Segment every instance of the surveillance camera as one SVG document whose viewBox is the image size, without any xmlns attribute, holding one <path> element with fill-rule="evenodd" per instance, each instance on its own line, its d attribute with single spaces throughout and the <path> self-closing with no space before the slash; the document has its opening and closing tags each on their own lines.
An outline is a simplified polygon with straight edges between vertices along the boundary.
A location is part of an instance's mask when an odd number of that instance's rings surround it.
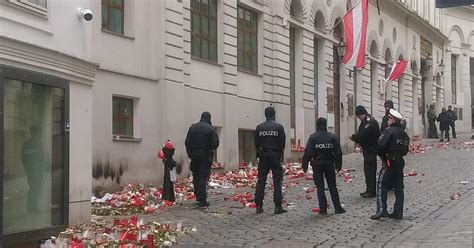
<svg viewBox="0 0 474 248">
<path fill-rule="evenodd" d="M 93 14 L 91 10 L 89 9 L 85 9 L 79 8 L 78 11 L 78 18 L 80 19 L 84 19 L 86 21 L 91 21 L 93 18 Z"/>
</svg>

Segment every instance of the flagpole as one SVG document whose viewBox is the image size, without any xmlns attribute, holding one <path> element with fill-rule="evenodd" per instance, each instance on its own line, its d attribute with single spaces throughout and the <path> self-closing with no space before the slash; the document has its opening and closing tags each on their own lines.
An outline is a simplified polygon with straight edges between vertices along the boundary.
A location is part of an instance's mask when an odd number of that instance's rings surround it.
<svg viewBox="0 0 474 248">
<path fill-rule="evenodd" d="M 329 33 L 333 31 L 336 26 L 341 22 L 342 22 L 342 21 L 347 14 L 355 8 L 355 6 L 361 2 L 361 0 L 360 0 L 356 3 L 348 10 L 347 11 L 339 21 L 335 23 L 333 27 L 329 30 Z"/>
</svg>

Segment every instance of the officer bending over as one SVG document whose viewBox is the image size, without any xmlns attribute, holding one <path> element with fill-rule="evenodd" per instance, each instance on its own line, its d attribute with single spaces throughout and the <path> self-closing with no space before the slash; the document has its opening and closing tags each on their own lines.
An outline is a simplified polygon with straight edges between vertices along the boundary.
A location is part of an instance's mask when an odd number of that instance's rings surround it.
<svg viewBox="0 0 474 248">
<path fill-rule="evenodd" d="M 303 158 L 303 169 L 306 174 L 308 168 L 308 164 L 310 161 L 314 172 L 313 177 L 315 184 L 317 187 L 317 193 L 320 211 L 320 214 L 327 215 L 327 201 L 324 190 L 324 177 L 326 178 L 332 201 L 335 208 L 335 214 L 341 214 L 346 212 L 342 207 L 340 203 L 338 192 L 336 185 L 336 174 L 335 169 L 338 173 L 341 169 L 342 163 L 342 152 L 338 139 L 334 134 L 327 131 L 327 121 L 324 117 L 317 120 L 317 132 L 311 135 L 306 146 Z"/>
</svg>

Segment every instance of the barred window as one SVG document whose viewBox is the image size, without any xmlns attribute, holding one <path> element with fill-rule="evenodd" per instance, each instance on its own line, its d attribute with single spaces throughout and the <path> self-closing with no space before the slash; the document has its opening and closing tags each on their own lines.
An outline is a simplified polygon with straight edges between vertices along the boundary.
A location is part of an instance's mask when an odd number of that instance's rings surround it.
<svg viewBox="0 0 474 248">
<path fill-rule="evenodd" d="M 102 0 L 102 29 L 110 31 L 116 33 L 120 34 L 124 34 L 124 0 Z"/>
<path fill-rule="evenodd" d="M 258 33 L 257 28 L 257 24 L 258 18 L 257 13 L 241 7 L 239 5 L 238 10 L 238 21 L 237 25 L 238 31 L 238 65 L 239 69 L 241 69 L 256 73 L 257 73 L 258 55 L 257 41 Z"/>
<path fill-rule="evenodd" d="M 217 62 L 217 0 L 191 0 L 191 48 L 192 56 L 203 59 Z"/>
</svg>

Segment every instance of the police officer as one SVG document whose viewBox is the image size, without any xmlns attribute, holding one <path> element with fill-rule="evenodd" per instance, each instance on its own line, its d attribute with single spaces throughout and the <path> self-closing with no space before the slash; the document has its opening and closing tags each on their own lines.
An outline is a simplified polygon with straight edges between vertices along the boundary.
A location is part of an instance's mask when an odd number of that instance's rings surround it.
<svg viewBox="0 0 474 248">
<path fill-rule="evenodd" d="M 376 214 L 371 216 L 371 219 L 389 218 L 398 219 L 402 219 L 403 217 L 404 189 L 403 180 L 404 177 L 403 170 L 405 163 L 403 156 L 405 156 L 408 152 L 409 142 L 409 138 L 406 132 L 401 129 L 400 122 L 403 118 L 401 114 L 392 108 L 389 114 L 389 127 L 384 132 L 377 146 L 377 152 L 383 161 L 383 165 L 378 178 L 377 197 L 377 209 Z M 392 215 L 387 213 L 387 192 L 390 187 L 394 187 L 395 191 L 395 201 Z"/>
<path fill-rule="evenodd" d="M 315 184 L 317 187 L 317 193 L 320 211 L 319 213 L 323 215 L 327 215 L 327 200 L 325 194 L 324 177 L 326 178 L 332 201 L 335 208 L 335 214 L 341 214 L 345 212 L 340 203 L 338 191 L 336 185 L 336 174 L 335 169 L 338 173 L 341 169 L 342 163 L 342 153 L 340 144 L 337 137 L 334 134 L 327 131 L 327 120 L 324 118 L 319 118 L 316 124 L 317 128 L 317 132 L 311 135 L 306 146 L 303 158 L 303 169 L 306 174 L 308 168 L 308 164 L 310 161 L 314 172 L 313 177 Z"/>
<path fill-rule="evenodd" d="M 214 150 L 218 148 L 219 144 L 219 139 L 216 130 L 211 124 L 211 114 L 207 111 L 202 113 L 200 121 L 198 123 L 192 124 L 188 131 L 185 143 L 186 149 L 188 156 L 191 160 L 191 169 L 193 176 L 194 191 L 196 196 L 196 199 L 199 203 L 198 207 L 204 207 L 209 206 L 207 199 L 207 185 L 210 173 L 212 159 Z"/>
<path fill-rule="evenodd" d="M 457 121 L 457 116 L 455 112 L 452 110 L 452 106 L 450 104 L 448 107 L 447 113 L 449 114 L 450 118 L 451 121 L 449 125 L 451 130 L 452 130 L 452 134 L 453 138 L 456 138 L 455 123 L 456 119 Z"/>
<path fill-rule="evenodd" d="M 364 170 L 366 185 L 366 191 L 360 194 L 363 198 L 376 197 L 376 174 L 377 166 L 376 149 L 378 140 L 380 136 L 380 131 L 378 122 L 370 115 L 369 115 L 364 107 L 360 105 L 356 107 L 355 113 L 361 122 L 357 133 L 352 135 L 350 138 L 353 141 L 357 143 L 361 146 L 363 150 L 364 164 Z"/>
<path fill-rule="evenodd" d="M 389 111 L 389 110 L 394 108 L 394 106 L 393 101 L 389 100 L 386 100 L 384 104 L 385 114 L 382 119 L 381 126 L 381 132 L 382 132 L 388 127 Z"/>
<path fill-rule="evenodd" d="M 285 146 L 285 140 L 286 138 L 283 126 L 275 121 L 275 111 L 273 107 L 267 107 L 265 110 L 266 121 L 260 124 L 256 127 L 255 140 L 255 144 L 259 160 L 258 169 L 258 179 L 255 193 L 256 213 L 263 213 L 263 207 L 264 191 L 268 174 L 270 170 L 272 171 L 274 190 L 273 198 L 275 206 L 274 214 L 280 214 L 288 211 L 282 208 L 282 192 L 283 170 L 281 163 Z"/>
</svg>

